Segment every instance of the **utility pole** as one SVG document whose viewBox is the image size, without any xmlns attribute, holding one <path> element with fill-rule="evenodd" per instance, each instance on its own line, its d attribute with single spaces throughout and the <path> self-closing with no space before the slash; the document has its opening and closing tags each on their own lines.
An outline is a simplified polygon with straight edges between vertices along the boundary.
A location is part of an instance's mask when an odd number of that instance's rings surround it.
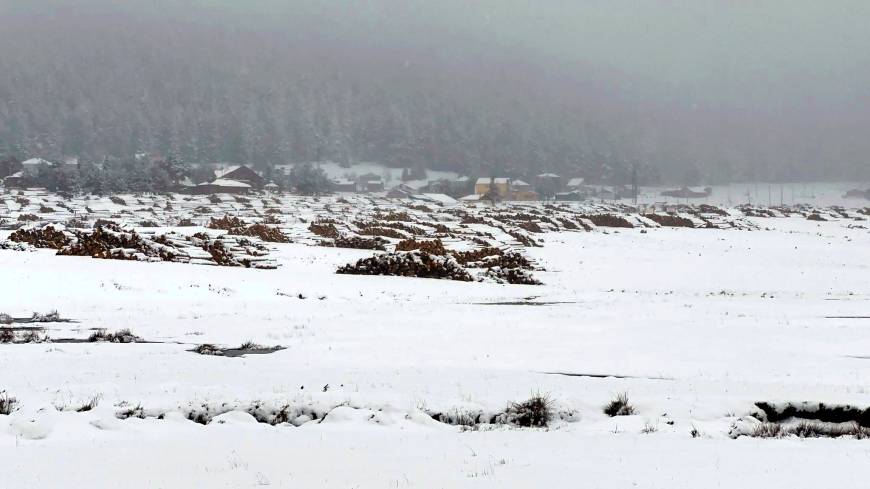
<svg viewBox="0 0 870 489">
<path fill-rule="evenodd" d="M 638 196 L 639 192 L 638 183 L 638 175 L 637 164 L 633 162 L 632 169 L 632 188 L 634 201 L 634 205 L 637 206 L 638 202 Z"/>
</svg>

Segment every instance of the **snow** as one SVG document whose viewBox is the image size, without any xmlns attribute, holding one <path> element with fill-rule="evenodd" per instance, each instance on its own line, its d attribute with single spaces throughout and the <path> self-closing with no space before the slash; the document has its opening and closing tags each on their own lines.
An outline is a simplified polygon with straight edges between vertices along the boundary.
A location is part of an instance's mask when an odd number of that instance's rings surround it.
<svg viewBox="0 0 870 489">
<path fill-rule="evenodd" d="M 60 343 L 0 345 L 0 389 L 18 398 L 22 409 L 0 420 L 0 487 L 429 487 L 776 488 L 813 487 L 864 488 L 870 472 L 870 443 L 861 440 L 731 439 L 727 433 L 761 401 L 845 403 L 870 407 L 869 320 L 847 318 L 865 316 L 870 293 L 870 232 L 845 219 L 819 222 L 795 218 L 751 218 L 758 231 L 671 228 L 627 229 L 536 235 L 546 246 L 524 250 L 547 270 L 534 273 L 546 285 L 534 287 L 403 278 L 335 275 L 337 267 L 372 255 L 368 251 L 313 247 L 299 243 L 274 245 L 277 271 L 57 257 L 47 249 L 28 253 L 0 250 L 0 311 L 21 317 L 54 309 L 79 322 L 50 324 L 52 338 L 86 338 L 93 328 L 130 329 L 153 344 Z M 501 412 L 509 402 L 525 400 L 534 392 L 548 393 L 559 411 L 576 415 L 545 430 L 498 426 L 469 431 L 434 421 L 427 413 L 463 411 Z M 246 341 L 287 347 L 274 353 L 233 358 L 203 356 L 186 351 L 201 343 L 235 346 Z M 258 422 L 243 407 L 258 403 L 308 411 L 277 427 Z M 628 392 L 638 415 L 608 419 L 601 407 L 620 392 Z M 206 405 L 220 411 L 206 427 L 188 420 L 184 413 Z M 117 420 L 121 403 L 165 416 Z M 92 411 L 58 410 L 58 406 L 74 407 L 99 394 L 101 401 Z M 656 432 L 640 433 L 649 424 Z"/>
<path fill-rule="evenodd" d="M 252 187 L 248 184 L 234 180 L 218 178 L 210 182 L 203 183 L 199 185 L 212 186 L 226 187 L 245 188 L 250 188 Z"/>
</svg>

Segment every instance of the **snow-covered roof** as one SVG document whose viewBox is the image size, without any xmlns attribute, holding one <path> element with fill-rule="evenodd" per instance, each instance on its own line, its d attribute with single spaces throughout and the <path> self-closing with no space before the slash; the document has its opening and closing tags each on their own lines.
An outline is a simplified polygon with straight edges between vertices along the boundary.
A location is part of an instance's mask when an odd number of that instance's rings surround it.
<svg viewBox="0 0 870 489">
<path fill-rule="evenodd" d="M 531 185 L 521 180 L 514 180 L 513 183 L 514 186 L 529 186 Z"/>
<path fill-rule="evenodd" d="M 7 177 L 4 178 L 20 178 L 24 176 L 23 173 L 23 171 L 19 171 L 15 173 L 7 176 Z"/>
<path fill-rule="evenodd" d="M 211 182 L 200 184 L 200 186 L 211 185 L 223 187 L 248 188 L 252 187 L 251 185 L 241 182 L 235 180 L 225 179 L 219 178 Z"/>
<path fill-rule="evenodd" d="M 52 163 L 47 160 L 40 158 L 32 158 L 22 162 L 22 166 L 39 166 L 44 164 L 47 165 L 52 165 Z"/>
<path fill-rule="evenodd" d="M 452 204 L 456 204 L 457 200 L 445 194 L 437 193 L 424 193 L 419 196 L 415 196 L 412 198 L 417 198 L 422 197 L 427 200 L 447 205 Z"/>
<path fill-rule="evenodd" d="M 264 186 L 264 188 L 275 189 L 273 188 L 278 188 L 278 185 L 273 182 L 270 181 L 269 183 Z"/>
<path fill-rule="evenodd" d="M 220 179 L 225 176 L 241 168 L 241 165 L 235 165 L 225 168 L 227 169 L 223 169 L 215 171 L 215 175 L 217 179 Z"/>
<path fill-rule="evenodd" d="M 466 182 L 470 180 L 471 179 L 467 176 L 460 176 L 455 179 L 456 182 Z"/>
<path fill-rule="evenodd" d="M 562 178 L 558 175 L 553 173 L 543 173 L 536 176 L 539 178 Z"/>
<path fill-rule="evenodd" d="M 504 177 L 489 178 L 487 177 L 481 177 L 475 182 L 479 185 L 487 185 L 493 182 L 496 184 L 506 184 L 510 182 L 510 178 Z"/>
<path fill-rule="evenodd" d="M 568 183 L 568 186 L 579 186 L 584 184 L 585 180 L 584 178 L 571 178 Z"/>
<path fill-rule="evenodd" d="M 481 197 L 481 196 L 476 194 L 472 194 L 464 197 L 462 197 L 458 200 L 463 201 L 479 201 Z"/>
</svg>

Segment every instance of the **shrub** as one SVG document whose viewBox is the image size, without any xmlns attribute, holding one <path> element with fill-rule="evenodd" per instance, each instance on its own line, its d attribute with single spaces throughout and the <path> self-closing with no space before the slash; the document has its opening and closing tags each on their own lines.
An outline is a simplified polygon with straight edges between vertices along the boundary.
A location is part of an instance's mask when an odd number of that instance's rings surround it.
<svg viewBox="0 0 870 489">
<path fill-rule="evenodd" d="M 0 391 L 0 415 L 9 415 L 18 409 L 18 400 L 14 397 L 10 396 L 4 391 Z"/>
<path fill-rule="evenodd" d="M 4 344 L 13 343 L 15 340 L 15 333 L 13 329 L 3 327 L 5 328 L 0 328 L 0 344 Z"/>
<path fill-rule="evenodd" d="M 100 329 L 91 334 L 88 339 L 89 342 L 127 343 L 133 343 L 142 342 L 143 339 L 133 334 L 130 329 L 123 329 L 113 333 L 109 333 L 104 329 Z"/>
<path fill-rule="evenodd" d="M 203 355 L 209 355 L 220 356 L 224 355 L 223 350 L 216 346 L 212 344 L 202 344 L 190 351 Z"/>
<path fill-rule="evenodd" d="M 539 394 L 535 394 L 529 399 L 519 403 L 510 403 L 504 414 L 507 423 L 522 427 L 547 427 L 553 418 L 552 400 L 547 396 Z"/>
<path fill-rule="evenodd" d="M 5 313 L 0 313 L 0 324 L 7 325 L 11 324 L 14 322 L 13 318 L 9 315 Z"/>
<path fill-rule="evenodd" d="M 30 322 L 34 323 L 38 323 L 57 322 L 61 319 L 58 311 L 54 310 L 46 314 L 42 314 L 34 312 L 31 317 Z"/>
<path fill-rule="evenodd" d="M 75 409 L 75 411 L 80 413 L 90 411 L 97 407 L 101 399 L 101 395 L 98 395 L 93 397 L 87 402 Z"/>
<path fill-rule="evenodd" d="M 629 416 L 635 414 L 635 408 L 630 403 L 627 393 L 621 393 L 612 400 L 604 408 L 604 413 L 610 417 L 623 416 Z"/>
</svg>

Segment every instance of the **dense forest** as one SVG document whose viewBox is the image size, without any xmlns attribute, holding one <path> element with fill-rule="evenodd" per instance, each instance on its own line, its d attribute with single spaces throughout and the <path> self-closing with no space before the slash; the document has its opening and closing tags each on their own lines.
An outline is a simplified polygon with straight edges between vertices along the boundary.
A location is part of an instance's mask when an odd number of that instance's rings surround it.
<svg viewBox="0 0 870 489">
<path fill-rule="evenodd" d="M 701 91 L 624 71 L 599 60 L 564 55 L 564 51 L 583 51 L 584 45 L 560 45 L 559 52 L 502 35 L 483 8 L 488 2 L 462 4 L 415 1 L 281 2 L 263 0 L 254 2 L 190 1 L 115 2 L 107 0 L 57 1 L 0 1 L 0 153 L 56 159 L 69 155 L 89 161 L 128 157 L 143 152 L 176 156 L 186 162 L 246 162 L 262 170 L 281 163 L 328 161 L 375 161 L 398 167 L 454 170 L 469 175 L 509 174 L 518 176 L 550 171 L 615 184 L 626 183 L 634 165 L 646 182 L 696 183 L 747 180 L 793 180 L 827 178 L 870 178 L 870 143 L 866 137 L 867 111 L 836 113 L 820 106 L 824 101 L 792 105 L 776 97 L 768 106 L 761 100 L 711 100 Z"/>
</svg>

